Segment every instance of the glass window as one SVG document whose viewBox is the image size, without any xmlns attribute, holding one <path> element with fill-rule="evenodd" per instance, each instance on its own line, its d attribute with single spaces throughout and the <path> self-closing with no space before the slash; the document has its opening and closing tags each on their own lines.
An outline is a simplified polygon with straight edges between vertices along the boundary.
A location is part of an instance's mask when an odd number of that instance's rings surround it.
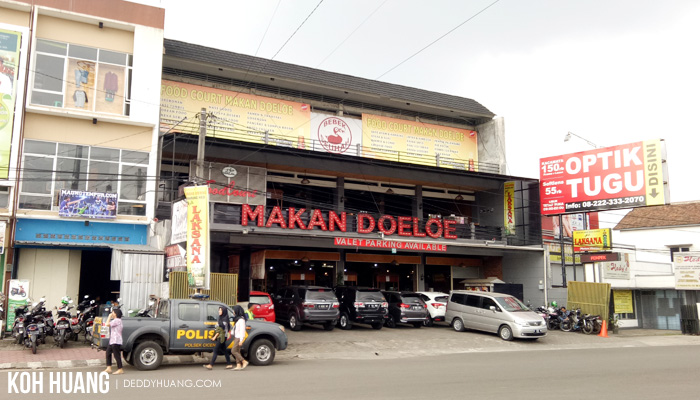
<svg viewBox="0 0 700 400">
<path fill-rule="evenodd" d="M 530 309 L 521 302 L 515 297 L 499 297 L 495 299 L 499 305 L 504 309 L 511 312 L 516 311 L 530 311 Z"/>
<path fill-rule="evenodd" d="M 139 204 L 123 202 L 118 202 L 117 213 L 119 215 L 146 216 L 146 211 L 145 204 Z"/>
<path fill-rule="evenodd" d="M 54 159 L 47 157 L 31 156 L 27 155 L 23 165 L 22 188 L 22 193 L 46 194 L 50 195 L 53 178 Z"/>
<path fill-rule="evenodd" d="M 446 303 L 448 302 L 448 296 L 437 296 L 434 301 Z"/>
<path fill-rule="evenodd" d="M 463 305 L 466 304 L 466 295 L 459 293 L 455 293 L 453 294 L 452 295 L 452 302 Z"/>
<path fill-rule="evenodd" d="M 122 53 L 105 50 L 100 50 L 99 57 L 99 61 L 104 62 L 121 65 L 126 65 L 126 54 Z"/>
<path fill-rule="evenodd" d="M 43 39 L 37 39 L 36 51 L 39 52 L 50 53 L 60 55 L 66 55 L 67 49 L 67 44 Z"/>
<path fill-rule="evenodd" d="M 133 151 L 123 150 L 122 152 L 121 161 L 125 163 L 143 164 L 147 166 L 149 159 L 149 153 L 145 152 Z"/>
<path fill-rule="evenodd" d="M 217 305 L 212 304 L 208 304 L 206 308 L 207 315 L 206 320 L 209 321 L 218 321 L 219 313 L 218 315 L 219 306 Z"/>
<path fill-rule="evenodd" d="M 9 202 L 10 187 L 4 187 L 0 186 L 0 208 L 8 208 Z"/>
<path fill-rule="evenodd" d="M 402 300 L 404 303 L 411 304 L 423 304 L 423 302 L 417 294 L 403 294 L 402 296 Z"/>
<path fill-rule="evenodd" d="M 357 291 L 357 300 L 360 301 L 375 301 L 382 302 L 386 301 L 382 293 L 377 290 L 378 291 Z"/>
<path fill-rule="evenodd" d="M 63 84 L 65 63 L 65 59 L 58 57 L 40 54 L 37 54 L 34 87 L 36 89 L 58 92 L 62 92 L 63 88 Z"/>
<path fill-rule="evenodd" d="M 90 157 L 93 160 L 110 161 L 119 162 L 120 151 L 117 149 L 106 148 L 96 147 L 92 147 Z"/>
<path fill-rule="evenodd" d="M 308 289 L 306 293 L 305 299 L 310 300 L 326 300 L 333 301 L 337 300 L 335 294 L 329 289 Z"/>
<path fill-rule="evenodd" d="M 119 164 L 115 163 L 99 162 L 90 161 L 89 174 L 88 191 L 105 192 L 115 192 L 117 187 L 119 168 Z"/>
<path fill-rule="evenodd" d="M 178 318 L 183 321 L 200 321 L 200 305 L 192 303 L 182 303 L 178 305 Z"/>
<path fill-rule="evenodd" d="M 135 166 L 123 165 L 122 168 L 120 195 L 120 199 L 133 200 L 138 200 L 145 201 L 147 166 Z"/>
<path fill-rule="evenodd" d="M 88 162 L 87 160 L 64 158 L 57 158 L 56 175 L 56 184 L 54 190 L 55 192 L 60 193 L 60 189 L 81 190 L 86 190 L 87 178 L 87 168 Z"/>
<path fill-rule="evenodd" d="M 56 143 L 52 142 L 44 142 L 40 141 L 26 140 L 25 145 L 24 152 L 33 154 L 54 155 L 56 154 Z"/>
<path fill-rule="evenodd" d="M 32 94 L 32 103 L 37 104 L 56 107 L 63 107 L 63 95 L 59 94 L 43 92 L 33 91 Z"/>
<path fill-rule="evenodd" d="M 88 47 L 71 44 L 69 47 L 69 51 L 68 55 L 71 57 L 84 59 L 89 60 L 97 60 L 97 49 L 95 48 Z"/>
<path fill-rule="evenodd" d="M 268 296 L 256 295 L 251 295 L 249 301 L 249 303 L 258 304 L 270 304 L 271 302 L 269 297 Z"/>
<path fill-rule="evenodd" d="M 466 305 L 469 306 L 478 308 L 480 304 L 481 296 L 467 295 Z"/>
<path fill-rule="evenodd" d="M 87 146 L 68 144 L 58 143 L 58 156 L 63 157 L 77 158 L 86 159 L 88 158 L 89 151 L 89 147 Z"/>
<path fill-rule="evenodd" d="M 52 198 L 44 196 L 20 195 L 19 208 L 26 209 L 51 210 L 51 206 Z"/>
<path fill-rule="evenodd" d="M 488 310 L 493 306 L 498 311 L 500 311 L 500 308 L 493 299 L 487 298 L 483 298 L 481 308 Z"/>
</svg>

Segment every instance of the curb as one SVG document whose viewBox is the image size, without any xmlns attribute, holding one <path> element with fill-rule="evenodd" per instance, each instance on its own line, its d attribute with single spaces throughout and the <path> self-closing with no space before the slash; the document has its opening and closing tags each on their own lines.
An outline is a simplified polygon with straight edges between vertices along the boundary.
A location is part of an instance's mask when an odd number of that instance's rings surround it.
<svg viewBox="0 0 700 400">
<path fill-rule="evenodd" d="M 37 369 L 60 368 L 62 369 L 88 367 L 105 367 L 105 359 L 100 359 L 74 360 L 54 360 L 48 361 L 26 362 L 0 363 L 0 370 L 9 369 Z M 175 364 L 182 364 L 182 365 L 206 362 L 208 358 L 202 357 L 197 357 L 193 355 L 174 355 L 172 356 L 164 356 L 162 365 Z"/>
</svg>

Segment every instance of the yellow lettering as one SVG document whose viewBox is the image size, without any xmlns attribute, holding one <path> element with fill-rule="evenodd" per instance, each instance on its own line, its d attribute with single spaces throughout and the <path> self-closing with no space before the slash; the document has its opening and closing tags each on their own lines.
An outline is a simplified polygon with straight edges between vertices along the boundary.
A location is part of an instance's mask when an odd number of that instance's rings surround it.
<svg viewBox="0 0 700 400">
<path fill-rule="evenodd" d="M 183 330 L 177 330 L 176 337 L 178 339 L 180 339 L 184 334 L 185 336 L 185 331 Z"/>
<path fill-rule="evenodd" d="M 195 338 L 195 331 L 191 330 L 188 330 L 186 333 L 186 338 L 191 340 Z"/>
</svg>

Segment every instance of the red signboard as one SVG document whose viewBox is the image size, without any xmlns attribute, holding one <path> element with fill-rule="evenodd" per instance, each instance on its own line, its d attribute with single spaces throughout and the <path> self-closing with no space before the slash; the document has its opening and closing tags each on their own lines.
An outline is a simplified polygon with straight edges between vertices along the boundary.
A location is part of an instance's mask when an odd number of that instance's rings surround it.
<svg viewBox="0 0 700 400">
<path fill-rule="evenodd" d="M 580 255 L 580 259 L 582 263 L 590 263 L 603 262 L 620 261 L 620 253 L 610 253 L 585 253 Z"/>
<path fill-rule="evenodd" d="M 666 186 L 665 149 L 661 140 L 651 140 L 540 159 L 540 187 L 541 211 L 543 215 L 549 215 L 590 211 L 666 204 Z"/>
<path fill-rule="evenodd" d="M 346 238 L 336 237 L 334 240 L 334 245 L 339 246 L 361 247 L 370 248 L 395 249 L 400 250 L 434 251 L 435 252 L 446 252 L 447 246 L 443 244 L 423 243 L 405 242 L 381 240 L 366 239 Z"/>
</svg>

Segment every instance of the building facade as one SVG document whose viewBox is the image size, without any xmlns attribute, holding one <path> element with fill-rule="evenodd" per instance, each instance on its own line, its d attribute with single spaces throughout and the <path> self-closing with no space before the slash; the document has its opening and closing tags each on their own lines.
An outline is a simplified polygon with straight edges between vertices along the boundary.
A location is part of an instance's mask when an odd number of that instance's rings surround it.
<svg viewBox="0 0 700 400">
<path fill-rule="evenodd" d="M 5 76 L 13 75 L 11 95 L 3 94 L 3 102 L 11 114 L 11 130 L 3 130 L 2 156 L 0 170 L 0 216 L 6 223 L 3 283 L 11 278 L 29 281 L 29 297 L 47 297 L 48 305 L 55 305 L 64 294 L 75 298 L 87 294 L 105 301 L 124 293 L 125 269 L 115 268 L 123 258 L 141 254 L 158 254 L 148 248 L 154 216 L 158 165 L 159 109 L 164 17 L 163 9 L 123 1 L 55 2 L 35 1 L 0 1 L 0 29 L 4 45 L 17 38 L 16 49 L 2 48 Z"/>
<path fill-rule="evenodd" d="M 181 205 L 182 186 L 209 185 L 211 241 L 211 271 L 239 273 L 239 300 L 245 300 L 249 290 L 275 291 L 288 284 L 347 285 L 371 286 L 384 289 L 450 291 L 480 279 L 497 278 L 505 282 L 523 284 L 524 298 L 542 302 L 538 282 L 542 279 L 543 253 L 537 180 L 505 175 L 504 121 L 474 100 L 273 61 L 166 39 L 161 92 L 161 153 L 158 219 L 172 218 L 173 232 L 168 246 L 176 256 L 184 251 Z M 207 132 L 203 158 L 197 162 L 198 132 Z"/>
</svg>

